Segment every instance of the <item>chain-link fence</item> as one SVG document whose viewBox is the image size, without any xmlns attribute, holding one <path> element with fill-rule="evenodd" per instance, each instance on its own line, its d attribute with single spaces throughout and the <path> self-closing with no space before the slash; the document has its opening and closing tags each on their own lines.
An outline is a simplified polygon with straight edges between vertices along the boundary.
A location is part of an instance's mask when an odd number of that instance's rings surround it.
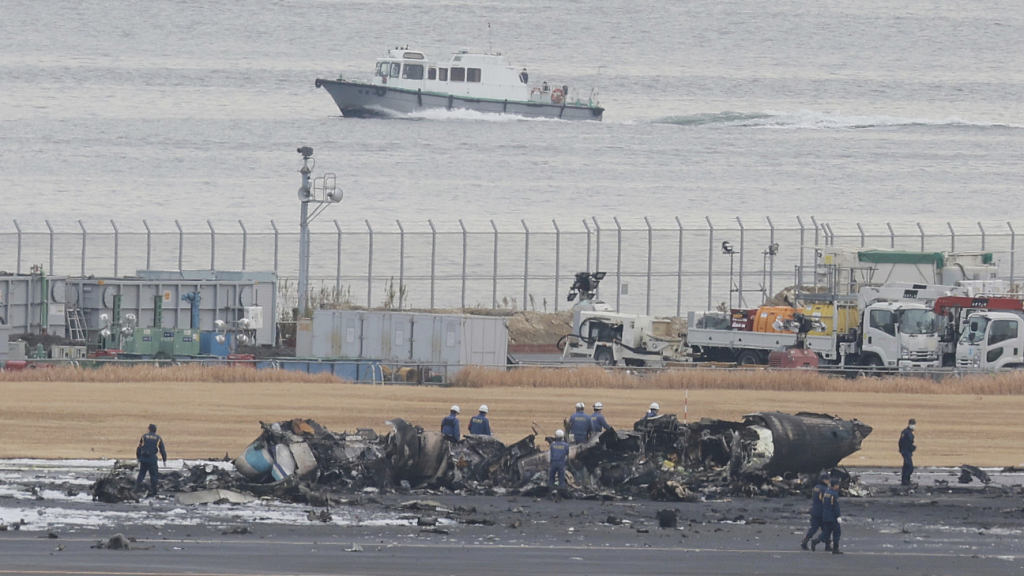
<svg viewBox="0 0 1024 576">
<path fill-rule="evenodd" d="M 359 306 L 430 309 L 480 307 L 556 311 L 569 308 L 565 298 L 576 271 L 607 271 L 599 296 L 619 310 L 660 315 L 681 315 L 688 311 L 714 308 L 724 301 L 738 307 L 755 305 L 781 288 L 811 280 L 797 278 L 795 270 L 814 263 L 816 251 L 828 246 L 955 252 L 991 252 L 1003 279 L 1017 283 L 1016 233 L 1014 223 L 948 222 L 945 226 L 914 224 L 835 225 L 800 216 L 782 225 L 769 218 L 751 223 L 740 218 L 696 221 L 643 219 L 625 222 L 615 217 L 594 217 L 572 222 L 521 222 L 517 225 L 466 225 L 463 221 L 370 223 L 345 228 L 336 220 L 311 226 L 311 289 Z M 298 228 L 274 222 L 257 226 L 238 221 L 237 226 L 186 230 L 177 222 L 157 228 L 144 220 L 140 226 L 111 221 L 107 227 L 88 228 L 84 223 L 18 223 L 0 230 L 0 271 L 27 274 L 33 265 L 56 275 L 124 276 L 139 270 L 274 270 L 283 279 L 284 298 L 294 298 L 298 264 Z"/>
</svg>

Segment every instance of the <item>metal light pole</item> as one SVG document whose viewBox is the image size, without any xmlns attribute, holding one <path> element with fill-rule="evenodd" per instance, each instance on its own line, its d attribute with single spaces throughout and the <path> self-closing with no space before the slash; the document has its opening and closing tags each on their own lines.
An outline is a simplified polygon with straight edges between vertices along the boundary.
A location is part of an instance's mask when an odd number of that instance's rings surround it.
<svg viewBox="0 0 1024 576">
<path fill-rule="evenodd" d="M 300 170 L 302 184 L 298 191 L 298 196 L 301 203 L 300 218 L 298 307 L 300 316 L 304 316 L 308 307 L 309 279 L 309 264 L 311 241 L 309 225 L 329 204 L 341 202 L 344 192 L 336 187 L 336 174 L 328 173 L 318 178 L 311 180 L 310 175 L 315 164 L 315 159 L 310 166 L 314 150 L 307 146 L 296 149 L 303 158 L 303 166 Z M 310 215 L 309 208 L 310 203 L 318 204 Z"/>
</svg>

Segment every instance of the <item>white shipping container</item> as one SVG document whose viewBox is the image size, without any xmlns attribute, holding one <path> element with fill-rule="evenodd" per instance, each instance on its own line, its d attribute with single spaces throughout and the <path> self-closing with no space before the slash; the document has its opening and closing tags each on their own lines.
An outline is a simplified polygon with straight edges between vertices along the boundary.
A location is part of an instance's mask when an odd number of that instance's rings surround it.
<svg viewBox="0 0 1024 576">
<path fill-rule="evenodd" d="M 505 317 L 379 311 L 318 310 L 313 313 L 312 338 L 308 356 L 324 358 L 359 358 L 400 361 L 428 364 L 466 365 L 471 364 L 497 366 L 506 364 L 508 340 L 507 322 Z M 297 350 L 297 355 L 303 356 L 303 350 Z"/>
</svg>

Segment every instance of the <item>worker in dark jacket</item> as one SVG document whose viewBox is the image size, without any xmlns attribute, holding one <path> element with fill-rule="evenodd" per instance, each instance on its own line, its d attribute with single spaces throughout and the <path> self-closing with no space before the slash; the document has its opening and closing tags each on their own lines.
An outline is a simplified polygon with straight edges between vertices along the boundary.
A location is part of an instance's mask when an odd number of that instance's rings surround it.
<svg viewBox="0 0 1024 576">
<path fill-rule="evenodd" d="M 486 416 L 489 410 L 487 405 L 481 405 L 479 408 L 479 414 L 471 418 L 468 429 L 470 434 L 487 435 L 491 435 L 492 433 L 487 416 Z"/>
<path fill-rule="evenodd" d="M 579 401 L 576 405 L 576 412 L 569 417 L 567 421 L 568 429 L 574 443 L 582 443 L 586 441 L 593 430 L 593 424 L 590 416 L 585 413 L 585 404 Z"/>
<path fill-rule="evenodd" d="M 828 544 L 831 537 L 831 554 L 843 554 L 839 547 L 839 543 L 841 535 L 841 515 L 839 501 L 839 478 L 832 478 L 830 487 L 822 493 L 822 537 L 811 540 L 811 547 L 813 551 L 818 543 L 825 542 L 828 550 Z"/>
<path fill-rule="evenodd" d="M 602 413 L 603 405 L 601 402 L 595 402 L 593 406 L 594 411 L 591 415 L 592 425 L 592 429 L 594 433 L 599 434 L 607 430 L 612 428 Z"/>
<path fill-rule="evenodd" d="M 460 424 L 457 416 L 460 412 L 459 406 L 453 405 L 450 410 L 450 414 L 442 420 L 441 429 L 441 433 L 452 442 L 458 442 L 460 438 Z"/>
<path fill-rule="evenodd" d="M 828 482 L 829 476 L 827 472 L 822 472 L 816 484 L 812 489 L 810 513 L 810 527 L 800 545 L 803 550 L 808 550 L 808 541 L 821 529 L 822 507 L 822 501 L 823 493 L 830 487 Z"/>
<path fill-rule="evenodd" d="M 644 419 L 648 419 L 653 418 L 657 416 L 660 409 L 660 405 L 656 402 L 651 404 L 649 408 L 649 412 L 644 416 Z"/>
<path fill-rule="evenodd" d="M 550 466 L 548 482 L 549 486 L 559 486 L 563 488 L 567 487 L 566 476 L 566 468 L 569 452 L 569 444 L 564 441 L 564 431 L 560 429 L 555 432 L 555 440 L 550 444 L 549 453 Z"/>
<path fill-rule="evenodd" d="M 916 424 L 916 419 L 910 419 L 907 426 L 901 433 L 898 444 L 898 449 L 903 458 L 903 462 L 901 480 L 901 485 L 908 486 L 911 484 L 911 476 L 914 470 L 913 459 L 912 455 L 916 448 L 915 444 L 914 431 Z"/>
<path fill-rule="evenodd" d="M 164 465 L 166 465 L 167 457 L 164 443 L 161 437 L 156 434 L 157 428 L 156 424 L 150 424 L 148 433 L 142 435 L 136 450 L 136 455 L 140 467 L 135 486 L 136 491 L 140 490 L 145 477 L 149 473 L 151 487 L 148 496 L 156 496 L 158 492 L 159 469 L 157 455 L 161 455 Z"/>
</svg>

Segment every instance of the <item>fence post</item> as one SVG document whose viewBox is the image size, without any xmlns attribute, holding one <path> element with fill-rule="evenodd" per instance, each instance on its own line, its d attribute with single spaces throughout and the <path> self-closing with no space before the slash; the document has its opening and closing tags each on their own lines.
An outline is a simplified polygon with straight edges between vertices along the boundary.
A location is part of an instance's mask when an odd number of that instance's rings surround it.
<svg viewBox="0 0 1024 576">
<path fill-rule="evenodd" d="M 54 245 L 55 239 L 54 234 L 54 230 L 48 219 L 44 221 L 49 231 L 49 274 L 55 274 L 54 267 Z"/>
<path fill-rule="evenodd" d="M 681 318 L 681 303 L 682 281 L 683 240 L 683 226 L 678 215 L 675 219 L 679 230 L 678 245 L 677 279 L 677 305 L 676 316 Z"/>
<path fill-rule="evenodd" d="M 274 236 L 274 271 L 277 275 L 279 268 L 279 231 L 273 218 L 270 222 L 273 230 Z"/>
<path fill-rule="evenodd" d="M 560 230 L 556 220 L 552 218 L 552 222 L 556 233 L 555 236 L 556 242 L 555 259 L 554 282 L 554 297 L 553 301 L 554 311 L 558 311 L 560 270 Z"/>
<path fill-rule="evenodd" d="M 368 219 L 364 219 L 365 224 L 367 227 L 369 232 L 368 241 L 368 260 L 367 283 L 367 309 L 372 308 L 372 275 L 374 232 Z M 431 307 L 433 307 L 433 303 L 431 301 Z"/>
<path fill-rule="evenodd" d="M 811 216 L 811 220 L 815 230 L 814 241 L 814 246 L 817 253 L 817 248 L 820 244 L 819 237 L 819 226 L 815 218 L 817 217 Z"/>
<path fill-rule="evenodd" d="M 797 216 L 798 224 L 800 228 L 800 242 L 799 265 L 796 279 L 798 290 L 803 284 L 802 278 L 803 276 L 805 243 L 805 227 L 800 216 Z"/>
<path fill-rule="evenodd" d="M 644 219 L 648 229 L 648 244 L 647 267 L 646 311 L 645 314 L 650 315 L 651 311 L 651 288 L 652 266 L 653 238 L 653 229 L 650 223 L 649 218 L 645 216 Z"/>
<path fill-rule="evenodd" d="M 742 308 L 746 307 L 743 284 L 744 268 L 745 236 L 745 229 L 740 217 L 735 217 L 740 230 L 740 258 L 738 276 L 738 284 L 737 288 L 738 296 L 738 306 Z"/>
<path fill-rule="evenodd" d="M 336 293 L 340 294 L 341 292 L 340 286 L 341 274 L 341 263 L 342 241 L 342 229 L 337 219 L 333 220 L 337 233 L 336 244 Z"/>
<path fill-rule="evenodd" d="M 405 242 L 405 232 L 404 227 L 399 219 L 395 219 L 400 232 L 400 254 L 399 294 L 401 295 L 404 284 L 404 264 Z M 402 299 L 400 296 L 399 301 L 399 309 L 402 309 Z"/>
<path fill-rule="evenodd" d="M 215 248 L 216 238 L 216 234 L 212 223 L 209 219 L 207 222 L 210 230 L 211 236 L 211 263 L 210 267 L 211 271 L 216 270 L 215 261 L 215 255 L 216 251 Z"/>
<path fill-rule="evenodd" d="M 146 269 L 151 271 L 151 239 L 152 233 L 147 221 L 144 218 L 143 223 L 146 230 Z"/>
<path fill-rule="evenodd" d="M 769 293 L 773 297 L 775 293 L 773 288 L 774 284 L 774 254 L 769 254 Z M 775 228 L 770 216 L 765 216 L 770 228 L 770 233 L 769 248 L 775 244 Z"/>
<path fill-rule="evenodd" d="M 497 308 L 497 297 L 496 299 L 497 289 L 498 261 L 498 250 L 499 234 L 498 229 L 493 219 L 491 219 L 490 222 L 494 233 L 493 250 L 492 297 L 492 308 Z"/>
<path fill-rule="evenodd" d="M 707 278 L 708 282 L 708 290 L 707 309 L 708 311 L 712 310 L 713 271 L 714 238 L 714 227 L 709 217 L 705 216 L 709 229 L 708 260 L 708 274 Z"/>
<path fill-rule="evenodd" d="M 119 261 L 119 231 L 113 219 L 110 219 L 110 223 L 114 231 L 114 252 L 113 256 L 114 260 L 114 268 L 113 273 L 114 277 L 118 277 Z"/>
<path fill-rule="evenodd" d="M 921 223 L 917 221 L 917 226 L 919 230 L 921 243 L 921 252 L 925 252 L 925 232 Z"/>
<path fill-rule="evenodd" d="M 179 234 L 179 245 L 178 266 L 178 270 L 180 273 L 183 269 L 183 243 L 184 233 L 179 221 L 175 219 L 175 224 L 178 230 Z"/>
<path fill-rule="evenodd" d="M 893 228 L 891 224 L 887 222 L 886 225 L 890 233 L 890 248 L 893 249 L 895 248 L 895 233 Z"/>
<path fill-rule="evenodd" d="M 80 275 L 85 278 L 86 262 L 87 232 L 83 222 L 81 219 L 78 222 L 82 232 L 81 266 Z"/>
<path fill-rule="evenodd" d="M 467 230 L 463 220 L 459 218 L 459 223 L 462 233 L 462 264 L 461 297 L 461 307 L 466 309 L 466 290 L 467 258 L 468 243 Z"/>
<path fill-rule="evenodd" d="M 830 223 L 823 223 L 822 226 L 826 233 L 826 244 L 834 247 L 836 235 L 831 227 Z"/>
<path fill-rule="evenodd" d="M 21 273 L 22 247 L 22 231 L 16 219 L 14 219 L 13 222 L 17 232 L 17 251 L 16 272 L 19 276 Z M 30 310 L 27 314 L 29 318 L 31 315 Z"/>
<path fill-rule="evenodd" d="M 1011 234 L 1010 257 L 1010 290 L 1014 291 L 1015 275 L 1015 260 L 1016 256 L 1015 251 L 1015 231 L 1011 222 L 1007 221 L 1007 225 Z"/>
<path fill-rule="evenodd" d="M 242 271 L 246 270 L 247 264 L 247 230 L 242 219 L 239 219 L 238 222 L 242 231 L 243 238 L 242 249 Z"/>
<path fill-rule="evenodd" d="M 617 232 L 617 249 L 616 272 L 616 312 L 620 312 L 621 290 L 622 279 L 621 266 L 622 242 L 622 228 L 616 216 L 612 218 L 616 226 Z"/>
<path fill-rule="evenodd" d="M 981 221 L 978 221 L 977 224 L 979 229 L 981 233 L 981 250 L 984 251 L 986 250 L 986 233 Z"/>
<path fill-rule="evenodd" d="M 430 308 L 432 311 L 435 307 L 435 293 L 436 271 L 436 242 L 437 236 L 435 226 L 432 221 L 428 219 L 428 223 L 431 229 L 432 238 L 431 245 L 431 260 L 430 283 Z"/>
<path fill-rule="evenodd" d="M 596 217 L 591 217 L 595 227 L 595 266 L 594 271 L 596 272 L 601 271 L 600 261 L 601 241 L 601 228 Z M 600 298 L 600 284 L 595 292 L 595 298 Z"/>
<path fill-rule="evenodd" d="M 586 261 L 586 271 L 589 272 L 591 271 L 590 263 L 591 257 L 591 230 L 589 226 L 588 222 L 585 217 L 582 221 L 584 226 L 587 238 Z"/>
<path fill-rule="evenodd" d="M 524 264 L 524 277 L 522 310 L 527 311 L 528 293 L 529 258 L 529 248 L 530 232 L 524 219 L 520 219 L 525 232 Z"/>
<path fill-rule="evenodd" d="M 865 246 L 865 233 L 863 227 L 858 221 L 857 226 L 860 236 L 860 245 L 863 249 Z"/>
</svg>

